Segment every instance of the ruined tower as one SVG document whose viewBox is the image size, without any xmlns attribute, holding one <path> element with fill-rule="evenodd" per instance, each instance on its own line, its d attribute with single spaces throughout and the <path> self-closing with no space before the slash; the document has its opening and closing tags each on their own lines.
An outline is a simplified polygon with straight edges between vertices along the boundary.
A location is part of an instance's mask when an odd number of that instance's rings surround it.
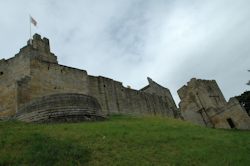
<svg viewBox="0 0 250 166">
<path fill-rule="evenodd" d="M 178 94 L 181 100 L 179 104 L 179 108 L 184 119 L 203 126 L 219 128 L 231 128 L 246 129 L 250 129 L 250 119 L 245 110 L 241 106 L 236 98 L 232 98 L 227 102 L 224 97 L 222 93 L 215 80 L 203 80 L 192 78 L 188 83 L 178 90 Z"/>
</svg>

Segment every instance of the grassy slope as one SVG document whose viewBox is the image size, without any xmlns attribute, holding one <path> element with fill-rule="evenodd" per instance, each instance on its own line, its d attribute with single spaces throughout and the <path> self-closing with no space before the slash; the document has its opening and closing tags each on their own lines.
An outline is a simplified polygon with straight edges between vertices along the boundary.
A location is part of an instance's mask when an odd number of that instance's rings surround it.
<svg viewBox="0 0 250 166">
<path fill-rule="evenodd" d="M 249 165 L 250 161 L 250 132 L 246 131 L 233 131 L 204 128 L 193 125 L 192 124 L 175 120 L 157 117 L 148 117 L 140 118 L 119 116 L 115 116 L 107 121 L 64 124 L 27 124 L 19 122 L 0 122 L 0 165 L 18 165 L 22 164 L 35 165 L 132 165 L 215 165 Z"/>
</svg>

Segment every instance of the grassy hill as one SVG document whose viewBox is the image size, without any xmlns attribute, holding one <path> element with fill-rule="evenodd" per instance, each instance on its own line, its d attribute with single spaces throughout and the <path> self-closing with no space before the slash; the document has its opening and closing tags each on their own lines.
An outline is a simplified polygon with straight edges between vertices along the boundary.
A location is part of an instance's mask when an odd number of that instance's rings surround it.
<svg viewBox="0 0 250 166">
<path fill-rule="evenodd" d="M 100 122 L 90 122 L 63 124 L 30 124 L 12 121 L 10 122 L 0 122 L 0 165 L 98 165 L 128 165 L 132 166 L 137 165 L 145 166 L 150 165 L 250 165 L 250 131 L 223 130 L 204 128 L 189 123 L 171 119 L 158 117 L 144 117 L 112 116 L 109 120 Z"/>
</svg>

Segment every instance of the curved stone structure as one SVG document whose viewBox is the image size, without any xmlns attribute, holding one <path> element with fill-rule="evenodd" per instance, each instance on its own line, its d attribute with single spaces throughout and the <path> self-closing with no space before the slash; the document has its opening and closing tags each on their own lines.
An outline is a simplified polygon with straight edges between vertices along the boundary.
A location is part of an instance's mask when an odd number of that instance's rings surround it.
<svg viewBox="0 0 250 166">
<path fill-rule="evenodd" d="M 61 93 L 63 94 L 55 94 L 35 99 L 30 102 L 19 109 L 16 115 L 16 119 L 27 122 L 63 122 L 67 121 L 72 122 L 79 121 L 83 121 L 100 120 L 105 118 L 101 111 L 101 107 L 97 100 L 93 97 L 81 94 Z"/>
</svg>

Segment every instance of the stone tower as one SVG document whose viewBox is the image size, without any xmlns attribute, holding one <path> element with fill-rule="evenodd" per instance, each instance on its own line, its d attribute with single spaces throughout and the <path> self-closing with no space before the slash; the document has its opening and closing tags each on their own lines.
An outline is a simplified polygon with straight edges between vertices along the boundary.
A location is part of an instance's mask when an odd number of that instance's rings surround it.
<svg viewBox="0 0 250 166">
<path fill-rule="evenodd" d="M 224 97 L 222 93 L 215 80 L 202 80 L 193 78 L 184 86 L 178 90 L 178 94 L 181 100 L 179 104 L 180 111 L 184 119 L 200 125 L 205 126 L 219 128 L 231 128 L 246 129 L 250 129 L 250 119 L 245 110 L 243 109 L 236 98 L 232 98 L 227 102 Z"/>
</svg>

